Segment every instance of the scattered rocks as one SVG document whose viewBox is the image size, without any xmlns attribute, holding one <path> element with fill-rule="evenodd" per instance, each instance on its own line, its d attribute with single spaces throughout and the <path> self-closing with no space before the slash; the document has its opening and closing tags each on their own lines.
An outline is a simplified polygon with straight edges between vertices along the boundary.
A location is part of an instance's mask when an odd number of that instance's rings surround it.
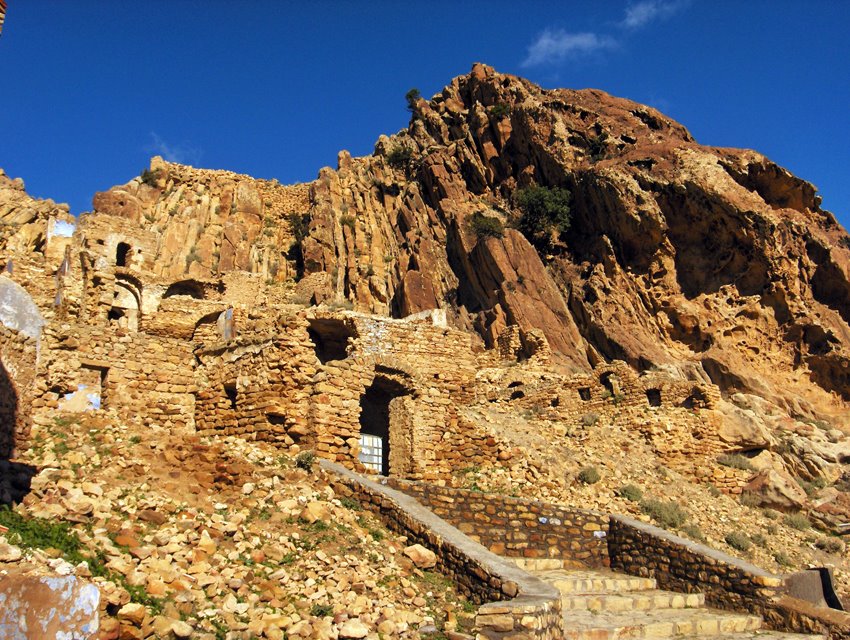
<svg viewBox="0 0 850 640">
<path fill-rule="evenodd" d="M 410 558 L 417 568 L 423 568 L 425 569 L 435 567 L 437 560 L 436 554 L 430 550 L 419 544 L 415 544 L 405 548 L 403 552 L 408 558 Z"/>
</svg>

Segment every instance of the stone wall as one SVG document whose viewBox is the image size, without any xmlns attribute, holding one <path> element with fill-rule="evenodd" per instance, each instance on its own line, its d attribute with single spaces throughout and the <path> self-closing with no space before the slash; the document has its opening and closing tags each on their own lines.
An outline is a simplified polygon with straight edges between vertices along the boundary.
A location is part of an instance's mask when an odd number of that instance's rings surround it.
<svg viewBox="0 0 850 640">
<path fill-rule="evenodd" d="M 510 557 L 562 559 L 566 567 L 603 567 L 608 565 L 607 533 L 609 515 L 592 511 L 575 509 L 522 498 L 489 494 L 463 489 L 444 487 L 424 483 L 392 478 L 387 481 L 393 486 L 412 496 L 474 540 L 498 555 Z"/>
<path fill-rule="evenodd" d="M 769 627 L 782 631 L 825 634 L 832 640 L 847 640 L 850 636 L 850 614 L 793 598 L 784 593 L 784 579 L 746 562 L 705 546 L 678 537 L 662 529 L 621 516 L 611 516 L 608 543 L 611 568 L 630 574 L 655 578 L 660 588 L 683 592 L 700 592 L 706 595 L 706 603 L 719 608 L 761 615 Z"/>
<path fill-rule="evenodd" d="M 555 588 L 487 550 L 405 494 L 358 476 L 337 465 L 323 461 L 321 466 L 335 475 L 330 484 L 338 496 L 352 497 L 381 518 L 389 528 L 406 536 L 410 543 L 419 543 L 435 552 L 438 559 L 437 570 L 452 578 L 462 592 L 474 602 L 481 605 L 476 616 L 476 625 L 479 637 L 497 639 L 558 639 L 564 637 L 560 595 Z"/>
<path fill-rule="evenodd" d="M 65 396 L 80 391 L 80 385 L 85 385 L 84 394 L 99 394 L 101 407 L 116 409 L 120 414 L 138 417 L 145 424 L 154 424 L 175 429 L 191 428 L 194 424 L 194 361 L 190 342 L 140 333 L 116 333 L 106 328 L 64 324 L 48 326 L 42 339 L 42 371 L 34 407 L 39 411 L 52 411 L 57 409 Z"/>
<path fill-rule="evenodd" d="M 8 328 L 0 323 L 0 459 L 7 459 L 14 456 L 15 449 L 20 447 L 28 439 L 31 422 L 31 408 L 37 356 L 37 342 L 24 334 Z"/>
</svg>

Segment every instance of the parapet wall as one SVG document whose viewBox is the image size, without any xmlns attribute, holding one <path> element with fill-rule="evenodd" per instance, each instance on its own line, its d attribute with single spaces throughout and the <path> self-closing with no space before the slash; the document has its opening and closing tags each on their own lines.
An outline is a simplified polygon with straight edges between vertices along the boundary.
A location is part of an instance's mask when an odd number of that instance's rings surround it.
<svg viewBox="0 0 850 640">
<path fill-rule="evenodd" d="M 8 328 L 0 323 L 0 459 L 7 459 L 14 456 L 15 449 L 20 447 L 28 439 L 31 422 L 32 403 L 37 354 L 37 341 L 23 334 Z"/>
<path fill-rule="evenodd" d="M 435 552 L 438 558 L 437 570 L 451 577 L 463 593 L 480 606 L 476 620 L 479 637 L 496 640 L 556 640 L 564 637 L 560 594 L 554 587 L 527 573 L 514 564 L 495 555 L 431 512 L 409 496 L 355 474 L 338 465 L 322 461 L 322 467 L 336 476 L 330 482 L 337 495 L 352 497 L 378 516 L 393 530 L 407 536 L 410 543 L 419 543 Z"/>
<path fill-rule="evenodd" d="M 607 533 L 609 516 L 598 512 L 570 508 L 527 499 L 483 493 L 474 491 L 390 478 L 391 485 L 412 496 L 474 540 L 498 555 L 526 558 L 559 558 L 566 567 L 604 567 L 608 565 Z"/>
</svg>

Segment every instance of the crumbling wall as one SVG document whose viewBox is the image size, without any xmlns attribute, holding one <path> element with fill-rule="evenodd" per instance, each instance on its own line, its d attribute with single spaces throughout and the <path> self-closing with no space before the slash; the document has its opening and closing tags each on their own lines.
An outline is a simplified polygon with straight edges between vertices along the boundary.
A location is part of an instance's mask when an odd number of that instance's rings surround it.
<svg viewBox="0 0 850 640">
<path fill-rule="evenodd" d="M 28 439 L 31 422 L 32 399 L 37 357 L 37 341 L 0 323 L 0 459 L 7 459 L 14 456 L 15 449 L 20 448 Z"/>
<path fill-rule="evenodd" d="M 65 324 L 47 327 L 42 342 L 43 370 L 38 396 L 34 404 L 39 410 L 52 411 L 58 408 L 66 395 L 82 390 L 85 395 L 98 394 L 100 406 L 114 408 L 121 414 L 136 417 L 146 424 L 154 424 L 175 429 L 191 428 L 194 424 L 194 359 L 189 341 L 138 333 L 119 335 L 107 328 Z"/>
</svg>

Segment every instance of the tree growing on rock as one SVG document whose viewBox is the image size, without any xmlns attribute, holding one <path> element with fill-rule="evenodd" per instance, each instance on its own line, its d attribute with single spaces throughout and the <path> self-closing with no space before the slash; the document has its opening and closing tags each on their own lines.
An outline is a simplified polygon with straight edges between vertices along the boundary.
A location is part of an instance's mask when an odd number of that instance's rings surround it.
<svg viewBox="0 0 850 640">
<path fill-rule="evenodd" d="M 517 190 L 514 195 L 514 199 L 521 213 L 515 224 L 528 240 L 537 246 L 550 246 L 556 242 L 560 236 L 568 231 L 571 222 L 570 209 L 571 194 L 568 190 L 558 187 L 550 188 L 536 185 Z"/>
</svg>

